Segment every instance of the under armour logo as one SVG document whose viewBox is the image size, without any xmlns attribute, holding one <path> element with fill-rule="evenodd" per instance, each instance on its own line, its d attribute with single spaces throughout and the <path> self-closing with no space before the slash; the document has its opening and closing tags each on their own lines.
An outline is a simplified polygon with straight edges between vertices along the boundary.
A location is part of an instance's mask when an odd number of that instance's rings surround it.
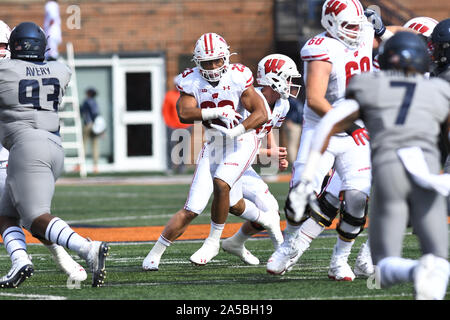
<svg viewBox="0 0 450 320">
<path fill-rule="evenodd" d="M 358 51 L 355 51 L 354 53 L 354 57 L 357 57 L 358 55 Z"/>
<path fill-rule="evenodd" d="M 223 90 L 230 90 L 230 86 L 223 86 Z"/>
</svg>

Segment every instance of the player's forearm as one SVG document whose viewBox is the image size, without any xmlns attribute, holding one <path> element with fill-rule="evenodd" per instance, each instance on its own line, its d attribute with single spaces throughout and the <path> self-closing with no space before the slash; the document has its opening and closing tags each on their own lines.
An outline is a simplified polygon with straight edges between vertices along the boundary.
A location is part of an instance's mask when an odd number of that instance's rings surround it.
<svg viewBox="0 0 450 320">
<path fill-rule="evenodd" d="M 328 101 L 325 97 L 312 96 L 307 98 L 308 107 L 321 117 L 323 117 L 326 113 L 332 109 L 332 107 Z"/>
<path fill-rule="evenodd" d="M 201 121 L 202 119 L 201 109 L 195 108 L 183 109 L 182 107 L 181 109 L 177 109 L 180 122 L 186 124 L 191 124 L 195 122 L 196 121 Z"/>
<path fill-rule="evenodd" d="M 267 111 L 263 108 L 258 108 L 251 113 L 250 116 L 245 119 L 242 123 L 242 124 L 245 128 L 247 130 L 255 129 L 260 127 L 268 121 L 268 116 Z"/>
</svg>

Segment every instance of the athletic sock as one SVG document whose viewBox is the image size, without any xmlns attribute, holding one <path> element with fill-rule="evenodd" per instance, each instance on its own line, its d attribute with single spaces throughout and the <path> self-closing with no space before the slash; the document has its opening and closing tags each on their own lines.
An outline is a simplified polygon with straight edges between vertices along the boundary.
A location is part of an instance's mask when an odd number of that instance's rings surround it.
<svg viewBox="0 0 450 320">
<path fill-rule="evenodd" d="M 4 245 L 12 261 L 16 260 L 16 259 L 24 257 L 28 258 L 27 249 L 25 238 L 25 235 L 21 227 L 13 226 L 6 229 L 2 235 Z"/>
<path fill-rule="evenodd" d="M 413 272 L 414 268 L 419 264 L 418 260 L 407 259 L 399 257 L 386 257 L 380 261 L 377 265 L 379 269 L 380 283 L 382 287 L 388 287 L 395 284 L 403 282 L 408 282 L 413 281 Z"/>
<path fill-rule="evenodd" d="M 62 246 L 79 253 L 82 248 L 89 244 L 89 241 L 78 234 L 64 221 L 59 218 L 54 217 L 49 223 L 45 232 L 45 238 L 51 242 Z"/>
<path fill-rule="evenodd" d="M 217 224 L 211 221 L 211 224 L 210 233 L 207 239 L 207 240 L 210 239 L 210 240 L 220 242 L 220 240 L 225 224 Z"/>
<path fill-rule="evenodd" d="M 253 222 L 257 221 L 259 217 L 261 212 L 256 206 L 254 203 L 246 199 L 244 199 L 245 205 L 245 207 L 244 212 L 239 216 L 242 218 L 249 221 Z"/>
<path fill-rule="evenodd" d="M 336 253 L 335 251 L 336 256 L 345 256 L 348 258 L 349 254 L 350 255 L 352 247 L 355 241 L 345 241 L 340 238 L 340 236 L 337 237 L 336 248 Z"/>
<path fill-rule="evenodd" d="M 151 250 L 150 254 L 151 253 L 154 256 L 162 256 L 162 255 L 165 251 L 172 243 L 172 242 L 168 240 L 161 235 L 160 236 L 155 244 Z"/>
<path fill-rule="evenodd" d="M 309 248 L 311 242 L 320 235 L 325 228 L 319 224 L 313 219 L 309 218 L 300 226 L 299 233 L 299 249 L 303 251 L 304 251 Z"/>
<path fill-rule="evenodd" d="M 229 239 L 236 243 L 244 245 L 245 241 L 249 239 L 252 236 L 245 234 L 242 230 L 242 226 L 238 231 L 237 233 L 236 233 L 231 237 Z"/>
</svg>

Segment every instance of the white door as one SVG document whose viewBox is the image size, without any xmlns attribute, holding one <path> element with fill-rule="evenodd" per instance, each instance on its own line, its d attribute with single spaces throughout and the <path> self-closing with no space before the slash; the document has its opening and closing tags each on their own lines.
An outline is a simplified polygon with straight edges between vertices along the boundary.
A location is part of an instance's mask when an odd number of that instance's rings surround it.
<svg viewBox="0 0 450 320">
<path fill-rule="evenodd" d="M 165 140 L 165 125 L 163 121 L 161 110 L 165 89 L 165 74 L 163 58 L 118 58 L 115 62 L 113 81 L 115 114 L 114 121 L 114 144 L 115 170 L 120 171 L 162 170 L 166 169 Z"/>
</svg>

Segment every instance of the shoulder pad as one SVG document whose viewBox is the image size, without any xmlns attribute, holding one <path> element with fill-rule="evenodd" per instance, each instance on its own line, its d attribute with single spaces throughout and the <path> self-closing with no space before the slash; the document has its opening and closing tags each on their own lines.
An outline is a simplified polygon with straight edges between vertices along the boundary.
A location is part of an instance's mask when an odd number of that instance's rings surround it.
<svg viewBox="0 0 450 320">
<path fill-rule="evenodd" d="M 240 64 L 232 64 L 228 67 L 230 68 L 229 72 L 231 72 L 231 78 L 234 84 L 244 90 L 252 85 L 253 85 L 254 80 L 252 72 L 249 68 L 244 65 Z"/>
<path fill-rule="evenodd" d="M 333 43 L 335 40 L 325 36 L 324 34 L 320 34 L 308 40 L 305 44 L 301 50 L 301 59 L 305 61 L 327 61 L 331 59 L 330 51 L 332 51 Z"/>
</svg>

